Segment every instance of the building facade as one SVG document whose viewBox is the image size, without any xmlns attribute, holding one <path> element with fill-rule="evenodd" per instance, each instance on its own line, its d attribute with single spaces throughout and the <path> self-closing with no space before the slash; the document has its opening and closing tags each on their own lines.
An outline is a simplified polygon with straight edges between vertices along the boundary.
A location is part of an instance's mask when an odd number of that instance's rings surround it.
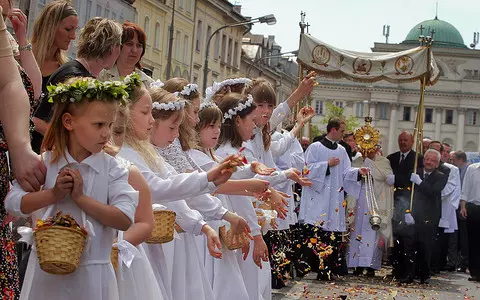
<svg viewBox="0 0 480 300">
<path fill-rule="evenodd" d="M 431 31 L 435 30 L 432 52 L 441 74 L 437 83 L 433 86 L 426 88 L 423 135 L 428 138 L 441 141 L 450 144 L 454 149 L 468 151 L 479 151 L 480 141 L 480 120 L 477 120 L 480 107 L 480 55 L 478 50 L 469 49 L 464 43 L 462 36 L 455 27 L 448 23 L 435 18 L 421 23 L 412 28 L 403 42 L 398 44 L 375 43 L 372 52 L 397 52 L 418 46 L 418 38 L 421 34 L 429 35 Z M 394 84 L 382 81 L 371 84 L 356 83 L 343 79 L 319 78 L 319 84 L 314 90 L 312 103 L 317 112 L 317 116 L 313 120 L 314 124 L 321 127 L 320 122 L 324 113 L 325 102 L 330 101 L 336 105 L 344 107 L 346 115 L 353 115 L 362 120 L 367 115 L 374 117 L 374 126 L 380 130 L 382 145 L 385 153 L 391 153 L 398 150 L 397 137 L 404 129 L 413 133 L 420 96 L 420 83 L 416 82 L 405 84 Z"/>
<path fill-rule="evenodd" d="M 242 52 L 240 68 L 240 74 L 245 77 L 252 78 L 262 77 L 268 80 L 275 89 L 277 97 L 277 102 L 279 103 L 287 99 L 288 97 L 298 85 L 298 66 L 296 62 L 291 59 L 282 56 L 282 47 L 275 42 L 275 36 L 264 37 L 263 35 L 250 34 L 246 34 L 242 41 Z"/>
<path fill-rule="evenodd" d="M 219 28 L 227 24 L 231 24 L 248 21 L 248 18 L 243 17 L 240 12 L 240 7 L 236 6 L 225 0 L 197 0 L 195 12 L 195 28 L 193 48 L 192 50 L 193 56 L 191 67 L 191 76 L 190 81 L 199 84 L 201 89 L 205 90 L 206 87 L 202 86 L 203 80 L 203 68 L 205 59 L 207 43 L 211 35 Z M 215 81 L 221 81 L 228 78 L 240 76 L 240 65 L 242 41 L 244 34 L 251 28 L 247 25 L 228 27 L 216 33 L 212 38 L 210 43 L 207 85 L 208 87 Z"/>
</svg>

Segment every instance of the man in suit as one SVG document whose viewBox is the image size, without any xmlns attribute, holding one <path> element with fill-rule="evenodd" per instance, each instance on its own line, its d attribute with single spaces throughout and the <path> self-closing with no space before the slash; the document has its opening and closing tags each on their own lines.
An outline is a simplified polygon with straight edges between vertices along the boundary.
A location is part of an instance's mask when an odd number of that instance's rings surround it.
<svg viewBox="0 0 480 300">
<path fill-rule="evenodd" d="M 414 220 L 414 224 L 406 225 L 406 229 L 402 233 L 404 240 L 404 255 L 402 263 L 405 265 L 405 277 L 399 280 L 402 283 L 412 283 L 417 269 L 421 284 L 428 283 L 430 276 L 430 264 L 434 233 L 440 219 L 441 213 L 441 193 L 447 182 L 448 177 L 437 169 L 440 162 L 441 155 L 437 150 L 430 149 L 425 152 L 423 168 L 418 169 L 417 173 L 412 173 L 410 177 L 410 181 L 415 184 L 414 191 L 412 214 Z"/>
<path fill-rule="evenodd" d="M 404 247 L 403 232 L 406 226 L 404 220 L 405 211 L 409 208 L 411 189 L 410 175 L 414 170 L 414 165 L 416 153 L 412 148 L 413 144 L 413 135 L 405 131 L 398 136 L 398 144 L 400 150 L 387 156 L 394 174 L 387 177 L 387 182 L 394 185 L 394 208 L 392 220 L 392 230 L 394 243 L 392 257 L 393 275 L 396 279 L 405 277 L 405 266 L 402 262 L 404 254 Z M 423 168 L 423 157 L 418 154 L 418 168 Z"/>
</svg>

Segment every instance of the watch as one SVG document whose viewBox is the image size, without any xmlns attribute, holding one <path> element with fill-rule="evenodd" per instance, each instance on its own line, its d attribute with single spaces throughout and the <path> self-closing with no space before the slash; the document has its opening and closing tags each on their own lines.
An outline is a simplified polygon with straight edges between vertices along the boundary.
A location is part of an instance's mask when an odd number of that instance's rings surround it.
<svg viewBox="0 0 480 300">
<path fill-rule="evenodd" d="M 21 51 L 32 51 L 32 45 L 33 44 L 29 43 L 28 44 L 24 46 L 20 45 L 18 46 L 18 50 Z"/>
</svg>

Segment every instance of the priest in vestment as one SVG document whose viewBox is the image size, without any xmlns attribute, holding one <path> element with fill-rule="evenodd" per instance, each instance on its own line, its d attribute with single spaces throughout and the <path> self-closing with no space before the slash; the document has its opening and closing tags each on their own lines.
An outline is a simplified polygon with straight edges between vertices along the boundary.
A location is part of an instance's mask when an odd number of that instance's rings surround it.
<svg viewBox="0 0 480 300">
<path fill-rule="evenodd" d="M 355 167 L 368 167 L 373 180 L 373 190 L 376 201 L 373 203 L 367 203 L 366 192 L 366 184 L 363 180 L 362 188 L 354 210 L 354 222 L 352 225 L 353 230 L 350 236 L 350 243 L 348 249 L 347 264 L 349 268 L 357 268 L 353 274 L 360 275 L 366 267 L 367 269 L 367 276 L 374 276 L 374 270 L 379 270 L 381 267 L 383 253 L 386 253 L 387 248 L 390 243 L 392 232 L 391 222 L 393 207 L 393 182 L 387 182 L 387 177 L 393 173 L 389 160 L 376 152 L 366 153 L 367 157 L 358 157 L 351 163 Z M 373 207 L 382 220 L 380 226 L 380 230 L 376 231 L 371 228 L 370 219 L 373 211 Z"/>
<path fill-rule="evenodd" d="M 303 247 L 303 259 L 308 263 L 312 271 L 318 271 L 317 279 L 326 280 L 332 279 L 341 272 L 341 264 L 345 251 L 342 245 L 341 233 L 346 231 L 344 192 L 358 197 L 361 189 L 360 177 L 368 172 L 368 168 L 352 168 L 350 160 L 344 147 L 337 143 L 343 138 L 346 125 L 344 121 L 337 118 L 331 118 L 327 126 L 327 135 L 319 141 L 311 144 L 306 151 L 306 162 L 309 172 L 307 176 L 312 182 L 312 186 L 303 188 L 300 208 L 299 221 L 304 223 L 304 235 L 302 241 L 297 247 Z"/>
</svg>

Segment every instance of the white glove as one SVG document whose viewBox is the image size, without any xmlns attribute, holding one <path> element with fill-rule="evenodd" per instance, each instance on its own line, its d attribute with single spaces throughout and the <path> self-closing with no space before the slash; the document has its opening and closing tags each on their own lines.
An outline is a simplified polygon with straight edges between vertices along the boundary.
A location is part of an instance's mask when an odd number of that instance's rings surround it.
<svg viewBox="0 0 480 300">
<path fill-rule="evenodd" d="M 395 176 L 394 174 L 391 174 L 387 175 L 386 181 L 388 185 L 393 186 L 395 181 Z"/>
<path fill-rule="evenodd" d="M 410 179 L 410 181 L 418 185 L 420 185 L 422 182 L 422 180 L 418 174 L 414 173 L 412 173 Z"/>
<path fill-rule="evenodd" d="M 405 223 L 408 225 L 414 225 L 415 223 L 415 221 L 412 215 L 410 214 L 412 213 L 406 213 L 405 216 Z"/>
</svg>

